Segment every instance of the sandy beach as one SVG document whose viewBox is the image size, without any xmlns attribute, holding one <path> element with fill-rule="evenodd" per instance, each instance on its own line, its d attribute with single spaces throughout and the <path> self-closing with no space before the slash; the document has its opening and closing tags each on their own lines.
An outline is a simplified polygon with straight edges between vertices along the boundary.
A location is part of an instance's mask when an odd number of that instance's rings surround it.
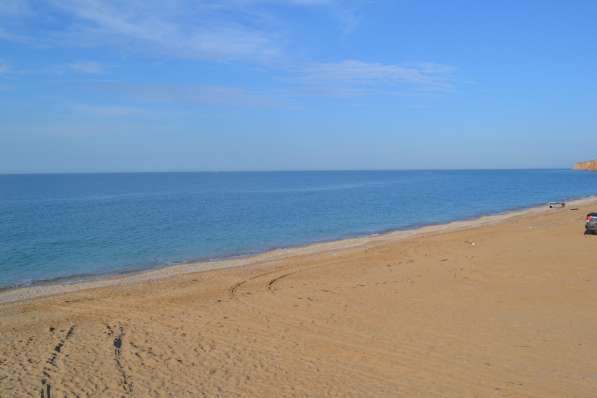
<svg viewBox="0 0 597 398">
<path fill-rule="evenodd" d="M 258 256 L 206 263 L 186 264 L 147 272 L 67 284 L 44 285 L 0 292 L 0 397 L 130 397 L 286 397 L 597 397 L 597 236 L 583 236 L 585 213 L 597 210 L 597 199 L 573 202 L 563 209 L 540 208 L 463 222 L 269 252 Z"/>
</svg>

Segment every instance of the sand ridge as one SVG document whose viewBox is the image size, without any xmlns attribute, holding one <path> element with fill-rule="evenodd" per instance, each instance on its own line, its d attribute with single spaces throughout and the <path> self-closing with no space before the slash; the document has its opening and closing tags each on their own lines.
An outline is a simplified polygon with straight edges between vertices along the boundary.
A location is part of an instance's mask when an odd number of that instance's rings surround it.
<svg viewBox="0 0 597 398">
<path fill-rule="evenodd" d="M 405 236 L 389 234 L 326 250 L 304 248 L 270 254 L 247 266 L 175 273 L 165 277 L 110 283 L 44 297 L 0 304 L 0 396 L 73 396 L 336 397 L 465 397 L 597 397 L 597 236 L 582 235 L 584 215 L 597 207 L 596 200 L 574 203 L 563 209 L 535 210 L 448 228 L 438 227 Z"/>
</svg>

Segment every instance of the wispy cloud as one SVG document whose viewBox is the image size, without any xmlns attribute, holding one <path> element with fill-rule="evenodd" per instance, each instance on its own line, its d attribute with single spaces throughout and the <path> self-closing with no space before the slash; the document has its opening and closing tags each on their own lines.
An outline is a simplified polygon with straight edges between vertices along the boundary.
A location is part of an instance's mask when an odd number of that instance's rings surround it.
<svg viewBox="0 0 597 398">
<path fill-rule="evenodd" d="M 296 8 L 308 9 L 310 13 L 324 13 L 340 22 L 341 30 L 350 31 L 358 21 L 358 9 L 366 0 L 176 0 L 166 2 L 153 0 L 40 0 L 44 14 L 26 2 L 31 0 L 4 0 L 1 6 L 13 13 L 17 10 L 29 10 L 23 24 L 30 26 L 19 31 L 12 22 L 0 28 L 0 39 L 38 46 L 102 47 L 147 54 L 161 58 L 185 58 L 195 60 L 236 61 L 266 65 L 279 81 L 292 82 L 287 89 L 287 98 L 300 96 L 306 93 L 315 95 L 351 96 L 401 93 L 407 91 L 446 91 L 453 87 L 455 80 L 455 69 L 451 66 L 429 63 L 402 64 L 351 59 L 333 62 L 308 62 L 308 54 L 295 56 L 289 50 L 286 26 L 298 21 L 284 18 Z M 254 105 L 270 103 L 276 95 L 238 88 L 204 84 L 188 86 L 131 86 L 125 90 L 130 95 L 206 104 L 223 103 Z M 98 62 L 83 59 L 73 63 L 45 69 L 57 73 L 75 72 L 82 75 L 96 75 L 106 71 L 106 67 Z M 41 22 L 31 29 L 32 22 Z"/>
<path fill-rule="evenodd" d="M 0 39 L 43 47 L 52 46 L 90 47 L 97 46 L 121 47 L 131 51 L 156 52 L 177 57 L 218 60 L 238 60 L 264 63 L 273 62 L 283 54 L 281 35 L 271 27 L 273 16 L 260 9 L 260 5 L 267 2 L 234 0 L 219 2 L 204 0 L 178 0 L 170 2 L 133 0 L 125 2 L 105 0 L 47 0 L 43 3 L 46 15 L 38 14 L 39 23 L 34 33 L 27 29 L 24 20 L 19 26 L 19 21 L 14 19 L 0 29 Z M 317 6 L 317 1 L 288 0 L 277 2 L 304 6 Z M 58 16 L 64 21 L 60 26 L 45 24 L 49 15 Z M 0 14 L 16 13 L 17 6 L 1 4 Z M 22 8 L 28 7 L 25 0 L 12 0 Z M 27 22 L 35 21 L 33 15 Z"/>
<path fill-rule="evenodd" d="M 383 92 L 390 93 L 412 89 L 430 91 L 446 90 L 452 87 L 454 79 L 455 68 L 447 65 L 428 63 L 410 65 L 375 63 L 356 60 L 346 60 L 341 62 L 331 63 L 313 63 L 306 66 L 302 72 L 303 83 L 310 91 L 326 92 L 338 95 L 358 95 Z"/>
<path fill-rule="evenodd" d="M 78 73 L 87 74 L 100 74 L 104 72 L 104 68 L 103 65 L 96 62 L 90 61 L 78 61 L 68 65 L 69 69 Z"/>
<path fill-rule="evenodd" d="M 314 63 L 293 69 L 289 76 L 294 83 L 283 90 L 269 89 L 257 90 L 240 87 L 215 85 L 132 84 L 115 82 L 94 84 L 95 89 L 117 95 L 135 103 L 166 103 L 196 106 L 206 106 L 277 107 L 294 106 L 306 96 L 322 96 L 345 97 L 384 95 L 391 95 L 416 92 L 445 91 L 453 86 L 455 68 L 446 65 L 432 64 L 420 64 L 409 66 L 393 64 L 371 63 L 353 60 L 334 63 Z"/>
<path fill-rule="evenodd" d="M 13 29 L 17 24 L 14 20 L 10 22 L 11 29 L 5 26 L 0 31 L 0 39 L 10 40 L 42 46 L 60 45 L 65 46 L 116 46 L 135 51 L 156 52 L 187 58 L 218 60 L 237 60 L 264 63 L 276 62 L 285 55 L 285 33 L 287 21 L 280 21 L 271 8 L 276 6 L 314 8 L 338 17 L 342 24 L 350 25 L 354 16 L 348 4 L 358 0 L 343 1 L 333 0 L 230 0 L 224 1 L 202 0 L 175 0 L 168 2 L 156 0 L 132 0 L 124 2 L 115 0 L 46 0 L 41 2 L 44 15 L 37 15 L 42 23 L 38 24 L 35 35 L 26 29 Z M 30 9 L 32 14 L 37 7 L 28 7 L 25 0 L 3 0 L 0 7 L 6 13 L 16 13 L 18 9 Z M 62 22 L 59 27 L 54 24 L 45 24 L 55 16 L 60 16 Z"/>
<path fill-rule="evenodd" d="M 327 80 L 371 82 L 379 81 L 415 84 L 425 84 L 434 83 L 445 79 L 446 74 L 453 72 L 453 68 L 444 65 L 430 64 L 423 64 L 415 66 L 407 66 L 395 64 L 389 64 L 365 62 L 357 60 L 346 60 L 335 63 L 314 63 L 306 67 L 304 72 L 307 79 L 312 80 Z"/>
<path fill-rule="evenodd" d="M 1 61 L 0 62 L 0 74 L 3 74 L 8 72 L 10 68 L 9 65 Z"/>
<path fill-rule="evenodd" d="M 61 0 L 52 2 L 59 9 L 74 19 L 73 29 L 80 38 L 88 43 L 133 46 L 139 45 L 143 48 L 165 52 L 176 56 L 205 59 L 243 59 L 266 60 L 274 56 L 278 50 L 265 33 L 255 26 L 216 18 L 210 18 L 210 9 L 202 6 L 202 2 L 186 4 L 189 15 L 181 15 L 185 8 L 170 7 L 161 2 L 153 1 L 134 1 L 124 2 L 85 0 Z"/>
</svg>

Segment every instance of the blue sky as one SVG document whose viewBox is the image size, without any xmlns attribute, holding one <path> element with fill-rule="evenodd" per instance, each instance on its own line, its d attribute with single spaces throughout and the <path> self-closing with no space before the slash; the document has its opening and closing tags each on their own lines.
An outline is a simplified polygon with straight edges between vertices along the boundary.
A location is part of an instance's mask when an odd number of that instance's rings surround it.
<svg viewBox="0 0 597 398">
<path fill-rule="evenodd" d="M 212 170 L 500 168 L 569 167 L 574 161 L 597 157 L 597 1 L 527 1 L 253 0 L 98 1 L 94 0 L 0 0 L 0 172 L 64 172 Z"/>
</svg>

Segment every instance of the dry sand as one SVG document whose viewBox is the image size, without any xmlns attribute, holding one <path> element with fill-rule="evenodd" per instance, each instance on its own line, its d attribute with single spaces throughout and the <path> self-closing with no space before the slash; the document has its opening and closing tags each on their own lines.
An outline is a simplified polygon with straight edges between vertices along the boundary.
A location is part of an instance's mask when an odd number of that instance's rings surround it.
<svg viewBox="0 0 597 398">
<path fill-rule="evenodd" d="M 38 287 L 0 292 L 0 397 L 151 396 L 198 397 L 414 397 L 597 397 L 597 236 L 583 236 L 584 214 L 597 210 L 597 200 L 574 203 L 579 209 L 534 210 L 450 225 L 278 251 L 254 257 L 203 264 L 190 264 L 145 273 L 76 284 Z"/>
</svg>

